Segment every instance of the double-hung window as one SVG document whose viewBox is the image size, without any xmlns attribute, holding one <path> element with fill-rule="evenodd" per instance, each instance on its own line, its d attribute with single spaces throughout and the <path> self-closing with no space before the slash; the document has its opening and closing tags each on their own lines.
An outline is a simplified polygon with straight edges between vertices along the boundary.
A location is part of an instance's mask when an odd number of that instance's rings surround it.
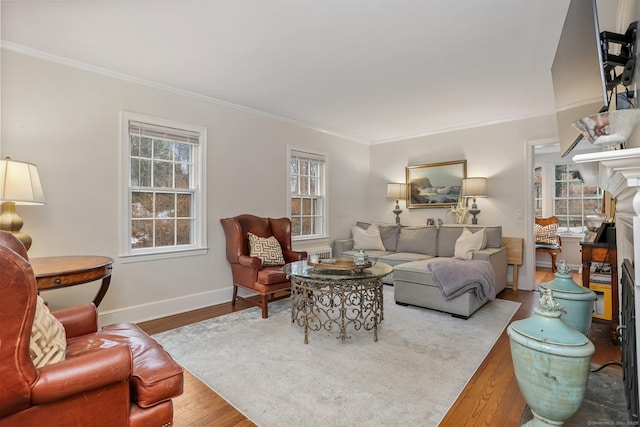
<svg viewBox="0 0 640 427">
<path fill-rule="evenodd" d="M 587 214 L 601 211 L 603 195 L 601 188 L 585 185 L 575 164 L 551 161 L 534 167 L 534 207 L 536 216 L 556 216 L 559 220 L 560 231 L 564 233 L 582 233 L 585 229 L 585 219 Z"/>
<path fill-rule="evenodd" d="M 584 230 L 586 215 L 595 212 L 600 212 L 602 207 L 602 191 L 597 187 L 593 187 L 585 185 L 576 166 L 571 164 L 556 164 L 554 169 L 554 206 L 553 211 L 555 216 L 558 217 L 561 229 L 565 227 L 569 230 L 580 232 Z"/>
<path fill-rule="evenodd" d="M 123 226 L 123 255 L 185 254 L 195 250 L 203 250 L 206 246 L 205 195 L 203 187 L 205 170 L 203 163 L 205 156 L 206 128 L 128 113 L 123 113 L 123 181 L 124 185 L 123 196 L 124 217 Z"/>
<path fill-rule="evenodd" d="M 327 159 L 326 155 L 308 150 L 289 147 L 289 169 L 288 173 L 289 187 L 289 214 L 292 224 L 292 240 L 326 237 L 327 202 L 326 195 L 326 165 Z"/>
</svg>

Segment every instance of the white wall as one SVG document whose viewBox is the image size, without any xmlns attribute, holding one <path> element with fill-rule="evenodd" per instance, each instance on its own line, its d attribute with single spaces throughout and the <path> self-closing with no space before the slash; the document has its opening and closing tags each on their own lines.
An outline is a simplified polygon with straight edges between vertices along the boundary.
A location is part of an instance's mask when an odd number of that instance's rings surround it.
<svg viewBox="0 0 640 427">
<path fill-rule="evenodd" d="M 225 107 L 200 99 L 125 81 L 9 51 L 2 50 L 1 155 L 37 164 L 47 200 L 46 206 L 17 207 L 25 223 L 23 230 L 34 238 L 29 257 L 92 254 L 111 256 L 115 261 L 111 287 L 100 307 L 101 321 L 139 321 L 231 300 L 231 274 L 224 252 L 224 235 L 218 219 L 243 213 L 277 217 L 286 216 L 286 144 L 322 150 L 329 155 L 329 232 L 345 235 L 353 218 L 364 216 L 368 195 L 369 147 L 358 143 L 263 116 Z M 122 110 L 204 126 L 208 129 L 208 251 L 207 255 L 124 264 L 118 259 L 120 244 L 120 114 Z M 53 309 L 92 300 L 93 285 L 83 291 L 81 286 L 46 293 Z"/>
<path fill-rule="evenodd" d="M 476 200 L 481 212 L 478 216 L 478 224 L 503 225 L 503 235 L 513 237 L 525 237 L 525 252 L 533 251 L 531 240 L 532 231 L 527 229 L 524 215 L 532 214 L 526 210 L 526 198 L 531 196 L 531 191 L 527 190 L 527 177 L 533 173 L 525 167 L 525 154 L 528 141 L 553 137 L 557 131 L 554 116 L 545 116 L 540 118 L 521 120 L 441 134 L 422 137 L 396 142 L 371 146 L 371 179 L 368 218 L 392 221 L 394 217 L 392 212 L 394 201 L 386 199 L 386 182 L 405 182 L 405 167 L 417 165 L 467 159 L 467 176 L 484 176 L 488 178 L 489 197 Z M 407 209 L 403 200 L 400 207 L 405 210 L 400 217 L 403 225 L 424 225 L 427 218 L 441 218 L 445 220 L 446 210 L 429 208 L 421 209 Z M 526 282 L 527 270 L 532 268 L 525 263 L 520 269 L 519 289 L 532 289 L 534 284 Z M 523 211 L 523 218 L 515 218 L 518 210 Z"/>
<path fill-rule="evenodd" d="M 517 209 L 526 213 L 526 185 L 525 154 L 528 140 L 549 138 L 557 132 L 553 115 L 376 145 L 368 146 L 264 116 L 221 106 L 213 102 L 130 82 L 9 51 L 2 50 L 2 136 L 1 155 L 38 164 L 48 205 L 17 208 L 25 221 L 24 230 L 34 237 L 30 257 L 78 254 L 107 255 L 115 259 L 112 286 L 100 307 L 101 321 L 140 321 L 230 300 L 231 275 L 224 253 L 224 236 L 218 219 L 247 212 L 265 216 L 286 216 L 286 144 L 318 149 L 329 154 L 329 223 L 331 239 L 350 235 L 350 225 L 358 219 L 394 220 L 393 201 L 386 199 L 386 183 L 405 181 L 405 166 L 466 159 L 468 176 L 488 176 L 490 198 L 478 199 L 480 224 L 502 224 L 505 235 L 530 239 L 523 219 L 515 219 Z M 118 258 L 120 229 L 120 113 L 124 110 L 204 126 L 208 128 L 208 251 L 207 255 L 134 263 L 121 263 Z M 92 299 L 96 284 L 50 292 L 46 295 L 53 308 L 78 304 Z M 407 209 L 403 200 L 402 224 L 424 224 L 427 218 L 445 218 L 444 209 Z M 528 265 L 521 267 L 520 288 L 529 290 L 534 284 L 524 282 Z M 526 241 L 527 251 L 532 250 L 530 241 Z"/>
</svg>

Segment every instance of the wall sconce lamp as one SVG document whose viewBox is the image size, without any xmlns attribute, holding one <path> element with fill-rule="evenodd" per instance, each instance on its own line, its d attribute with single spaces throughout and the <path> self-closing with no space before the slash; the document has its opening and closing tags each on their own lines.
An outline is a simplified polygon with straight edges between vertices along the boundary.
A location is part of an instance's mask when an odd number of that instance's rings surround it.
<svg viewBox="0 0 640 427">
<path fill-rule="evenodd" d="M 481 197 L 487 197 L 487 178 L 483 177 L 472 177 L 463 179 L 462 188 L 462 197 L 469 198 L 470 196 L 473 200 L 472 207 L 468 212 L 473 216 L 472 220 L 472 224 L 477 224 L 477 220 L 476 215 L 481 212 L 478 208 L 477 210 L 476 198 Z"/>
<path fill-rule="evenodd" d="M 399 216 L 402 211 L 399 206 L 399 199 L 406 199 L 406 184 L 400 183 L 387 183 L 387 198 L 396 200 L 395 210 L 394 208 L 393 212 L 396 216 L 396 224 L 400 224 L 400 220 Z"/>
<path fill-rule="evenodd" d="M 587 140 L 594 145 L 609 146 L 623 144 L 629 137 L 634 128 L 640 121 L 640 110 L 636 109 L 625 109 L 606 112 L 585 117 L 571 124 L 578 129 Z"/>
<path fill-rule="evenodd" d="M 23 221 L 16 212 L 15 205 L 40 205 L 44 204 L 44 197 L 36 165 L 25 162 L 17 161 L 7 158 L 0 160 L 0 201 L 1 205 L 0 220 L 0 230 L 9 231 L 21 241 L 28 251 L 32 242 L 31 237 L 27 234 L 20 231 L 23 225 Z"/>
</svg>

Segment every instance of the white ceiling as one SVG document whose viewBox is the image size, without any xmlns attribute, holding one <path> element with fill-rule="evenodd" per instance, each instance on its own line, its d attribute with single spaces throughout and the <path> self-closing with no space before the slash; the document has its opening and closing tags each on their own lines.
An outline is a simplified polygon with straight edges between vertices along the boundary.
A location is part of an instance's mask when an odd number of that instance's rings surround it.
<svg viewBox="0 0 640 427">
<path fill-rule="evenodd" d="M 16 1 L 4 0 L 1 4 L 1 31 L 3 47 L 65 61 L 69 60 L 167 86 L 255 110 L 368 144 L 551 113 L 554 107 L 550 70 L 569 0 L 469 0 L 447 1 L 409 0 L 74 0 Z"/>
</svg>

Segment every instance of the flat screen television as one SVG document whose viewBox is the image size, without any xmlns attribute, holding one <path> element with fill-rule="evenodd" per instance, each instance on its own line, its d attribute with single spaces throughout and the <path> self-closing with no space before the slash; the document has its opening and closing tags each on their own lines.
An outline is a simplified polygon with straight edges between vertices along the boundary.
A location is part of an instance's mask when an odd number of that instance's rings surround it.
<svg viewBox="0 0 640 427">
<path fill-rule="evenodd" d="M 551 70 L 557 116 L 561 157 L 565 156 L 579 143 L 582 138 L 580 134 L 571 124 L 580 118 L 608 110 L 610 100 L 608 95 L 600 45 L 600 31 L 596 0 L 571 0 Z"/>
</svg>

